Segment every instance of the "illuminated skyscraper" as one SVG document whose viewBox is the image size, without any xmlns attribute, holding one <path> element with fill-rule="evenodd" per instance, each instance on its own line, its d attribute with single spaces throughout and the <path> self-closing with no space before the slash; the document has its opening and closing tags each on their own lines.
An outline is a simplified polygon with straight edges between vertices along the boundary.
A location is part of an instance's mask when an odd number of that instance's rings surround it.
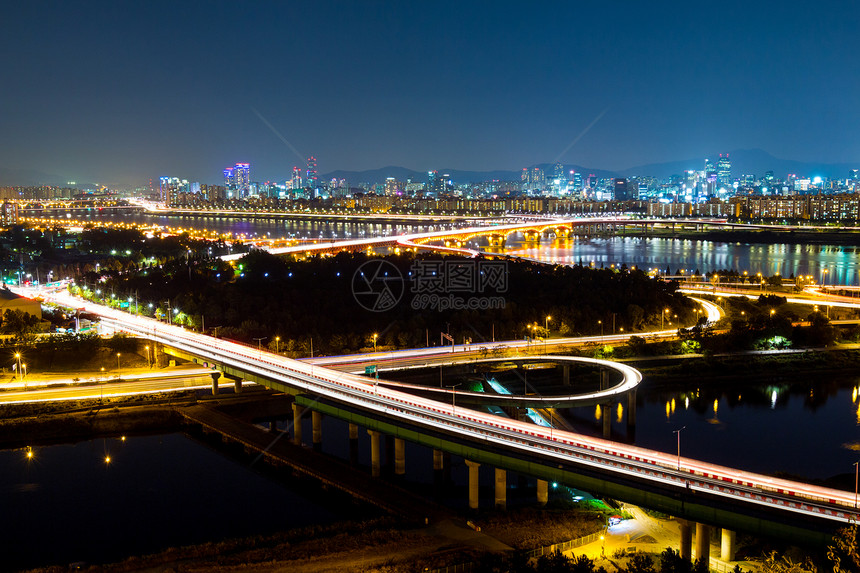
<svg viewBox="0 0 860 573">
<path fill-rule="evenodd" d="M 240 198 L 245 197 L 249 194 L 250 186 L 250 163 L 236 163 L 234 167 L 229 167 L 223 170 L 224 180 L 224 185 L 228 192 L 228 196 L 232 198 Z"/>
<path fill-rule="evenodd" d="M 732 183 L 731 178 L 731 164 L 728 153 L 725 155 L 721 154 L 717 164 L 717 181 L 722 185 L 727 186 L 731 186 Z"/>
<path fill-rule="evenodd" d="M 716 176 L 716 170 L 714 164 L 710 160 L 710 159 L 705 158 L 704 174 L 706 179 L 712 176 Z"/>
<path fill-rule="evenodd" d="M 307 170 L 306 183 L 309 188 L 315 189 L 318 185 L 317 160 L 312 156 L 307 159 Z"/>
<path fill-rule="evenodd" d="M 296 190 L 302 189 L 304 187 L 304 183 L 302 175 L 302 171 L 298 166 L 294 166 L 292 173 L 291 184 L 291 189 Z"/>
<path fill-rule="evenodd" d="M 613 180 L 614 184 L 614 199 L 617 201 L 624 201 L 637 198 L 631 196 L 631 186 L 626 178 L 616 178 Z"/>
<path fill-rule="evenodd" d="M 250 188 L 250 163 L 236 163 L 234 170 L 235 183 L 238 196 L 244 197 L 248 195 Z"/>
</svg>

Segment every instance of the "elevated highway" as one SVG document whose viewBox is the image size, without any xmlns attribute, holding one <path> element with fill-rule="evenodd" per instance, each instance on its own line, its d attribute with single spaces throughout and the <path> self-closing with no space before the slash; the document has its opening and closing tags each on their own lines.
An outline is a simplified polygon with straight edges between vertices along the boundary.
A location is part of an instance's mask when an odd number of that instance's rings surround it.
<svg viewBox="0 0 860 573">
<path fill-rule="evenodd" d="M 137 336 L 145 337 L 184 352 L 214 369 L 296 395 L 296 404 L 317 413 L 332 415 L 377 432 L 381 432 L 465 457 L 470 464 L 470 474 L 481 464 L 569 484 L 595 493 L 641 505 L 698 522 L 790 539 L 808 539 L 818 531 L 818 541 L 826 540 L 827 531 L 860 518 L 853 493 L 753 473 L 655 451 L 487 414 L 373 384 L 371 379 L 275 355 L 100 306 L 84 302 L 63 292 L 45 296 L 53 302 L 99 314 L 105 324 Z"/>
</svg>

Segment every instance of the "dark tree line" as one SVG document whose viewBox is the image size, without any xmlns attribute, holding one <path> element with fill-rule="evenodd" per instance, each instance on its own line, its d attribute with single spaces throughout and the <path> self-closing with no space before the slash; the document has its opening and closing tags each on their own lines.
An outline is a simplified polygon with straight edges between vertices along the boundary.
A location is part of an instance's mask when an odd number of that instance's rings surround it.
<svg viewBox="0 0 860 573">
<path fill-rule="evenodd" d="M 415 309 L 411 303 L 415 261 L 440 261 L 438 254 L 384 256 L 405 278 L 403 297 L 397 305 L 378 313 L 361 307 L 354 296 L 353 279 L 358 268 L 372 258 L 365 254 L 341 253 L 332 257 L 316 257 L 297 262 L 256 250 L 238 261 L 234 269 L 218 259 L 191 257 L 132 272 L 92 273 L 81 279 L 93 297 L 123 304 L 131 299 L 130 306 L 139 312 L 172 319 L 198 329 L 217 330 L 217 335 L 249 342 L 255 338 L 268 337 L 264 344 L 288 352 L 307 353 L 312 337 L 315 353 L 339 354 L 373 346 L 373 333 L 378 334 L 377 347 L 414 347 L 440 343 L 440 332 L 449 332 L 459 344 L 466 340 L 489 347 L 496 340 L 531 337 L 590 335 L 632 332 L 661 326 L 660 314 L 667 310 L 681 321 L 691 321 L 693 304 L 676 292 L 677 285 L 655 279 L 638 270 L 556 266 L 511 260 L 505 261 L 507 285 L 503 291 L 455 293 L 464 297 L 498 296 L 504 299 L 504 308 L 480 310 L 455 310 Z M 449 261 L 476 262 L 469 259 L 445 258 Z"/>
</svg>

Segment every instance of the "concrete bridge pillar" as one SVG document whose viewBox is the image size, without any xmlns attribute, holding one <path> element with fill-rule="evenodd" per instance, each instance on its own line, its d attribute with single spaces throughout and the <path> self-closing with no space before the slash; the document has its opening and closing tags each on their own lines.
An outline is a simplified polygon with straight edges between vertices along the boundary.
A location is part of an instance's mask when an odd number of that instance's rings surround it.
<svg viewBox="0 0 860 573">
<path fill-rule="evenodd" d="M 219 390 L 218 387 L 218 381 L 221 376 L 220 372 L 215 371 L 210 373 L 212 380 L 212 395 L 218 395 Z"/>
<path fill-rule="evenodd" d="M 434 483 L 439 484 L 443 483 L 444 477 L 444 470 L 445 466 L 444 461 L 444 453 L 440 450 L 433 449 L 433 461 L 434 479 Z"/>
<path fill-rule="evenodd" d="M 487 237 L 489 247 L 501 248 L 505 246 L 506 239 L 505 235 L 493 234 Z"/>
<path fill-rule="evenodd" d="M 681 559 L 690 560 L 692 555 L 692 527 L 689 521 L 683 520 L 679 520 L 680 538 L 680 543 L 679 552 Z"/>
<path fill-rule="evenodd" d="M 563 374 L 563 385 L 566 386 L 570 386 L 570 365 L 568 364 L 563 364 L 562 368 Z"/>
<path fill-rule="evenodd" d="M 506 471 L 503 469 L 495 468 L 495 507 L 502 510 L 506 510 L 506 498 L 507 486 Z"/>
<path fill-rule="evenodd" d="M 405 443 L 403 439 L 395 438 L 394 443 L 395 472 L 395 475 L 405 475 Z"/>
<path fill-rule="evenodd" d="M 433 449 L 433 467 L 434 471 L 442 471 L 444 468 L 444 456 L 442 451 Z"/>
<path fill-rule="evenodd" d="M 695 541 L 696 545 L 696 559 L 704 559 L 707 564 L 710 556 L 710 526 L 700 523 L 696 523 L 696 537 Z"/>
<path fill-rule="evenodd" d="M 235 377 L 237 378 L 233 378 L 234 386 L 234 393 L 238 394 L 242 392 L 243 384 L 243 379 L 239 377 Z"/>
<path fill-rule="evenodd" d="M 628 391 L 627 419 L 627 423 L 628 427 L 635 426 L 636 422 L 636 388 Z"/>
<path fill-rule="evenodd" d="M 301 417 L 304 411 L 303 407 L 294 403 L 292 404 L 293 416 L 293 443 L 298 446 L 302 446 L 302 432 Z"/>
<path fill-rule="evenodd" d="M 736 548 L 736 535 L 735 531 L 730 530 L 723 528 L 721 535 L 721 559 L 728 562 L 735 560 Z"/>
<path fill-rule="evenodd" d="M 349 423 L 349 440 L 350 462 L 352 466 L 358 465 L 358 424 Z"/>
<path fill-rule="evenodd" d="M 468 468 L 468 486 L 469 508 L 475 510 L 479 508 L 479 472 L 480 464 L 469 460 L 464 460 Z"/>
<path fill-rule="evenodd" d="M 609 372 L 605 368 L 601 368 L 600 373 L 600 390 L 604 390 L 608 388 L 609 384 Z"/>
<path fill-rule="evenodd" d="M 371 445 L 371 469 L 372 477 L 376 478 L 380 476 L 380 442 L 379 444 L 380 433 L 373 430 L 367 430 L 370 437 Z"/>
<path fill-rule="evenodd" d="M 603 439 L 610 439 L 611 435 L 611 413 L 610 408 L 611 404 L 600 404 L 601 412 L 601 417 L 603 425 Z"/>
<path fill-rule="evenodd" d="M 548 501 L 548 484 L 546 480 L 537 479 L 537 502 L 539 506 L 545 506 Z"/>
<path fill-rule="evenodd" d="M 321 451 L 322 441 L 322 414 L 316 411 L 312 411 L 312 438 L 314 451 Z"/>
</svg>

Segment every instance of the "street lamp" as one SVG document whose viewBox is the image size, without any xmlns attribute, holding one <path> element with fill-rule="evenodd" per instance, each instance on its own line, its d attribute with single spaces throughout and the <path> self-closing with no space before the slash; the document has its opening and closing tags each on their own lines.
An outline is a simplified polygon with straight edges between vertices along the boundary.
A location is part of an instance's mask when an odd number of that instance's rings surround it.
<svg viewBox="0 0 860 573">
<path fill-rule="evenodd" d="M 547 333 L 549 332 L 548 325 L 549 319 L 550 321 L 552 317 L 550 316 L 546 316 L 545 319 L 545 329 L 547 332 Z"/>
<path fill-rule="evenodd" d="M 278 336 L 275 337 L 276 345 L 276 353 L 280 354 L 279 353 L 279 345 L 280 337 Z"/>
<path fill-rule="evenodd" d="M 147 345 L 146 344 L 145 348 L 148 367 L 151 367 L 150 353 L 149 351 L 150 347 Z"/>
<path fill-rule="evenodd" d="M 683 426 L 683 427 L 677 430 L 673 431 L 677 436 L 677 469 L 680 470 L 680 439 L 681 431 L 687 426 Z"/>
<path fill-rule="evenodd" d="M 452 392 L 452 411 L 453 415 L 456 415 L 456 406 L 455 402 L 456 392 L 456 387 L 460 386 L 463 383 L 459 383 L 454 385 L 448 386 L 445 387 L 450 388 L 451 388 Z"/>
<path fill-rule="evenodd" d="M 372 338 L 373 340 L 374 348 L 374 352 L 378 351 L 377 350 L 377 345 L 378 333 L 374 333 Z"/>
<path fill-rule="evenodd" d="M 257 338 L 253 338 L 254 341 L 255 339 L 258 343 L 258 351 L 261 359 L 262 356 L 262 352 L 261 345 L 262 340 L 266 339 L 268 337 L 261 337 Z"/>
<path fill-rule="evenodd" d="M 15 356 L 17 363 L 18 381 L 20 382 L 22 378 L 22 374 L 21 371 L 22 370 L 21 363 L 21 357 L 20 353 L 16 353 Z"/>
<path fill-rule="evenodd" d="M 601 343 L 603 342 L 604 334 L 603 324 L 602 320 L 598 320 L 598 324 L 600 325 L 601 331 Z"/>
<path fill-rule="evenodd" d="M 854 462 L 855 468 L 855 510 L 858 506 L 858 477 L 860 474 L 860 462 Z"/>
<path fill-rule="evenodd" d="M 118 377 L 122 376 L 121 375 L 121 371 L 120 362 L 121 353 L 117 353 L 116 355 L 117 359 Z"/>
</svg>

